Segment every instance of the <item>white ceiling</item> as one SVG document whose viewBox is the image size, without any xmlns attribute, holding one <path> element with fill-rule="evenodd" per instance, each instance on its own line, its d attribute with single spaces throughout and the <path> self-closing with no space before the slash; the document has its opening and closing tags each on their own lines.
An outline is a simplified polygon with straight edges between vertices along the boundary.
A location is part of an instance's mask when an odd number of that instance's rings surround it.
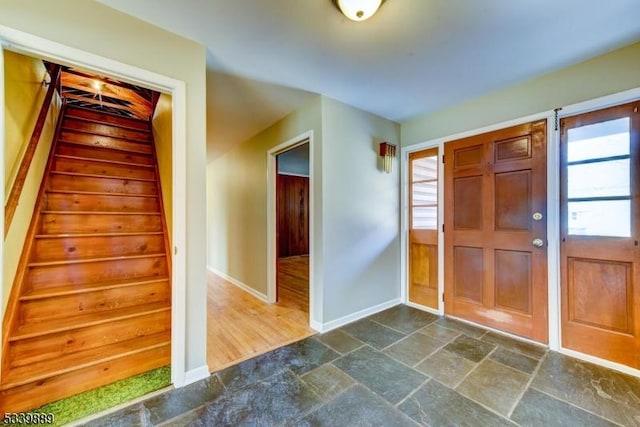
<svg viewBox="0 0 640 427">
<path fill-rule="evenodd" d="M 208 50 L 208 151 L 210 160 L 225 151 L 229 146 L 250 137 L 308 101 L 313 94 L 319 93 L 395 121 L 401 121 L 450 106 L 558 69 L 640 40 L 640 0 L 387 0 L 372 19 L 359 23 L 348 20 L 335 9 L 331 0 L 99 0 L 105 4 L 206 45 Z"/>
</svg>

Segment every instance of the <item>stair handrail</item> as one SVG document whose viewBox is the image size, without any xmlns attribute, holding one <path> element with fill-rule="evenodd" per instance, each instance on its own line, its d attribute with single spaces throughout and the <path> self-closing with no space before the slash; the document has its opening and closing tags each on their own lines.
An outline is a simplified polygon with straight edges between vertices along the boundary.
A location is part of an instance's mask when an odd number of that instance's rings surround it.
<svg viewBox="0 0 640 427">
<path fill-rule="evenodd" d="M 38 146 L 41 134 L 50 108 L 54 93 L 59 86 L 59 81 L 61 66 L 56 64 L 51 67 L 49 73 L 51 78 L 47 92 L 45 96 L 32 134 L 27 147 L 21 161 L 16 177 L 9 194 L 9 197 L 5 205 L 4 218 L 4 238 L 6 238 L 8 232 L 19 201 L 30 166 Z"/>
</svg>

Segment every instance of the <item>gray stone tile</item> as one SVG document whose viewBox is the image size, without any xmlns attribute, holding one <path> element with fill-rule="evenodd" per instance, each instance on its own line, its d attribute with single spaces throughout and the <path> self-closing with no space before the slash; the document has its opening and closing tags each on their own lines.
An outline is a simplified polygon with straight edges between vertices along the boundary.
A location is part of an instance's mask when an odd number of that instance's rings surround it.
<svg viewBox="0 0 640 427">
<path fill-rule="evenodd" d="M 613 427 L 616 425 L 608 421 L 540 392 L 533 389 L 529 389 L 518 404 L 511 417 L 511 419 L 520 425 L 527 427 L 548 427 L 579 426 L 602 427 Z"/>
<path fill-rule="evenodd" d="M 341 329 L 363 342 L 377 349 L 382 349 L 398 341 L 406 336 L 406 335 L 367 319 L 364 319 L 345 326 Z"/>
<path fill-rule="evenodd" d="M 301 378 L 314 392 L 324 400 L 328 400 L 355 383 L 355 381 L 341 370 L 331 364 L 325 364 L 305 374 Z"/>
<path fill-rule="evenodd" d="M 201 413 L 189 420 L 191 426 L 268 426 L 281 425 L 301 418 L 308 411 L 320 403 L 319 397 L 290 371 L 286 371 L 272 376 L 253 385 L 230 392 L 224 394 L 211 404 Z"/>
<path fill-rule="evenodd" d="M 475 401 L 480 403 L 498 412 L 503 415 L 508 416 L 511 410 L 525 389 L 530 378 L 530 376 L 490 360 L 484 360 L 476 369 L 472 371 L 456 389 L 460 393 Z"/>
<path fill-rule="evenodd" d="M 484 329 L 470 325 L 469 324 L 452 319 L 448 318 L 441 318 L 435 323 L 448 329 L 455 330 L 468 336 L 474 338 L 479 338 L 484 335 L 487 331 Z"/>
<path fill-rule="evenodd" d="M 408 334 L 412 333 L 437 320 L 438 316 L 404 305 L 399 305 L 369 317 L 367 318 L 399 331 Z"/>
<path fill-rule="evenodd" d="M 384 350 L 384 353 L 408 365 L 413 366 L 417 364 L 425 358 L 445 345 L 447 343 L 438 339 L 422 334 L 415 333 L 396 343 Z"/>
<path fill-rule="evenodd" d="M 301 375 L 321 365 L 333 361 L 341 355 L 313 338 L 308 338 L 303 340 L 279 349 L 275 351 L 278 360 L 290 369 L 296 374 Z"/>
<path fill-rule="evenodd" d="M 218 372 L 217 374 L 225 386 L 230 389 L 237 389 L 254 383 L 277 373 L 284 371 L 286 367 L 277 355 L 276 351 L 272 351 L 241 363 L 230 367 Z"/>
<path fill-rule="evenodd" d="M 494 344 L 501 346 L 512 351 L 514 351 L 539 360 L 546 354 L 547 350 L 546 346 L 532 344 L 492 332 L 487 332 L 482 338 L 482 340 Z"/>
<path fill-rule="evenodd" d="M 160 423 L 153 426 L 155 427 L 175 427 L 190 426 L 197 422 L 203 415 L 207 411 L 207 406 L 202 406 L 198 408 L 182 414 L 176 417 Z"/>
<path fill-rule="evenodd" d="M 431 356 L 414 368 L 454 389 L 462 380 L 477 364 L 469 360 L 443 349 Z"/>
<path fill-rule="evenodd" d="M 446 328 L 436 323 L 427 326 L 417 331 L 419 333 L 434 337 L 442 341 L 450 342 L 461 334 L 461 332 L 451 329 Z"/>
<path fill-rule="evenodd" d="M 494 345 L 469 337 L 465 335 L 461 335 L 453 341 L 445 346 L 446 350 L 457 354 L 474 362 L 478 362 L 485 358 L 495 347 Z"/>
<path fill-rule="evenodd" d="M 214 375 L 183 388 L 172 390 L 142 402 L 148 410 L 150 415 L 150 420 L 154 425 L 175 417 L 198 407 L 217 398 L 224 390 L 224 388 L 218 377 Z"/>
<path fill-rule="evenodd" d="M 640 379 L 626 375 L 589 363 L 553 352 L 549 352 L 543 361 L 532 383 L 532 387 L 536 389 L 573 404 L 595 414 L 620 424 L 633 426 L 640 425 Z"/>
<path fill-rule="evenodd" d="M 342 426 L 377 426 L 381 427 L 394 426 L 416 426 L 414 422 L 381 398 L 360 385 L 355 385 L 321 408 L 309 414 L 297 425 L 304 426 L 325 426 L 329 427 Z"/>
<path fill-rule="evenodd" d="M 493 413 L 453 390 L 435 381 L 431 380 L 408 398 L 399 406 L 400 410 L 422 425 L 435 426 L 467 426 L 479 427 L 514 426 L 511 422 Z"/>
<path fill-rule="evenodd" d="M 426 377 L 378 351 L 365 346 L 335 361 L 334 364 L 349 375 L 392 403 L 396 404 L 425 381 Z"/>
<path fill-rule="evenodd" d="M 528 357 L 522 354 L 517 353 L 498 347 L 489 357 L 489 359 L 494 360 L 508 366 L 528 374 L 532 374 L 535 370 L 539 363 L 539 360 Z"/>
<path fill-rule="evenodd" d="M 318 340 L 340 353 L 343 354 L 350 352 L 365 344 L 343 331 L 338 329 L 339 330 L 334 330 L 324 334 L 316 336 Z"/>
<path fill-rule="evenodd" d="M 86 426 L 109 427 L 143 427 L 150 426 L 151 424 L 148 410 L 141 404 L 136 404 L 89 422 L 85 424 Z"/>
</svg>

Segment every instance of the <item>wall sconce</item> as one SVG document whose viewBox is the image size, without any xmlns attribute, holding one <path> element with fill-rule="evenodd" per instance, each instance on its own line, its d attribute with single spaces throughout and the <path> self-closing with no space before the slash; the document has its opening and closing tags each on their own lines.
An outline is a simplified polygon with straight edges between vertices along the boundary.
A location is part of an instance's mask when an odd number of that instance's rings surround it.
<svg viewBox="0 0 640 427">
<path fill-rule="evenodd" d="M 379 147 L 379 151 L 380 155 L 383 159 L 383 168 L 386 173 L 390 173 L 392 170 L 393 159 L 396 154 L 396 145 L 391 144 L 387 142 L 382 142 Z"/>
</svg>

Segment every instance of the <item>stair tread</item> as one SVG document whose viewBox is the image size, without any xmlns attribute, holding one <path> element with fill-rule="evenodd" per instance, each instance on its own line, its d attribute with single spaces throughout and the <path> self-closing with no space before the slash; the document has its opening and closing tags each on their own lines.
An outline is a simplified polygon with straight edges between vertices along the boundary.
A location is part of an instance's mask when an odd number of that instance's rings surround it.
<svg viewBox="0 0 640 427">
<path fill-rule="evenodd" d="M 104 346 L 68 354 L 52 359 L 40 361 L 27 365 L 9 369 L 2 382 L 0 390 L 4 390 L 84 368 L 111 360 L 122 358 L 157 347 L 170 345 L 171 334 L 170 330 L 159 333 L 119 342 Z"/>
<path fill-rule="evenodd" d="M 82 120 L 94 123 L 109 125 L 121 128 L 146 132 L 151 132 L 148 121 L 132 117 L 125 117 L 105 112 L 97 112 L 93 110 L 74 106 L 69 108 L 66 113 L 66 116 L 78 120 Z M 102 120 L 98 118 L 81 117 L 70 108 L 77 109 L 95 116 L 100 115 L 106 115 L 116 120 L 137 122 L 141 125 L 138 127 L 128 125 L 121 123 L 115 123 L 108 120 Z"/>
<path fill-rule="evenodd" d="M 63 154 L 55 154 L 56 157 L 60 158 L 83 161 L 113 164 L 133 167 L 144 168 L 155 168 L 155 165 L 142 164 L 138 163 L 125 162 L 121 161 L 110 160 L 80 156 L 74 156 Z"/>
<path fill-rule="evenodd" d="M 44 210 L 40 212 L 43 214 L 74 215 L 147 215 L 154 216 L 161 215 L 161 212 L 152 212 L 120 211 L 54 211 Z"/>
<path fill-rule="evenodd" d="M 156 179 L 150 178 L 132 178 L 113 175 L 106 175 L 92 174 L 76 172 L 56 171 L 52 170 L 50 174 L 64 175 L 82 177 L 86 177 L 102 179 L 119 179 L 127 181 L 139 181 L 152 182 L 156 182 Z"/>
<path fill-rule="evenodd" d="M 65 259 L 52 261 L 38 262 L 32 262 L 28 263 L 28 267 L 39 267 L 72 264 L 88 263 L 93 262 L 114 261 L 118 261 L 130 259 L 136 259 L 160 257 L 165 256 L 165 252 L 159 252 L 157 253 L 126 255 L 122 255 L 109 257 L 93 257 L 69 259 Z"/>
<path fill-rule="evenodd" d="M 157 302 L 148 304 L 140 305 L 76 316 L 56 319 L 50 319 L 40 322 L 32 322 L 27 325 L 20 326 L 12 335 L 9 340 L 11 342 L 64 331 L 77 329 L 85 327 L 113 321 L 119 319 L 141 316 L 149 313 L 161 311 L 171 310 L 170 303 L 162 302 Z"/>
<path fill-rule="evenodd" d="M 128 279 L 124 279 L 94 283 L 89 286 L 85 285 L 81 286 L 75 285 L 71 285 L 33 290 L 26 294 L 20 297 L 20 301 L 26 301 L 67 295 L 87 293 L 97 291 L 149 284 L 169 281 L 169 277 L 164 277 L 152 276 L 147 278 Z"/>
<path fill-rule="evenodd" d="M 47 193 L 62 194 L 72 194 L 85 195 L 108 196 L 131 197 L 158 198 L 160 196 L 157 194 L 143 194 L 133 193 L 111 192 L 85 191 L 71 190 L 59 190 L 55 189 L 53 190 L 47 190 Z"/>
<path fill-rule="evenodd" d="M 100 148 L 106 150 L 112 150 L 130 153 L 149 155 L 151 155 L 150 146 L 144 143 L 120 138 L 103 136 L 105 138 L 110 138 L 110 140 L 114 140 L 120 143 L 137 144 L 143 145 L 139 148 L 133 147 L 119 147 L 113 146 L 115 141 L 112 141 L 111 147 L 103 141 L 99 144 L 91 144 L 79 141 L 74 141 L 68 138 L 68 135 L 63 135 L 58 139 L 61 143 L 77 145 L 76 146 Z M 66 132 L 72 132 L 85 133 L 87 132 L 78 131 L 71 129 L 65 129 Z M 103 135 L 95 135 L 99 137 Z"/>
<path fill-rule="evenodd" d="M 77 233 L 79 234 L 69 233 L 45 234 L 40 234 L 35 236 L 36 239 L 56 239 L 60 238 L 95 237 L 122 237 L 129 236 L 152 235 L 160 235 L 165 234 L 161 231 L 150 231 L 146 232 L 142 231 L 143 232 L 139 232 L 101 233 Z"/>
</svg>

